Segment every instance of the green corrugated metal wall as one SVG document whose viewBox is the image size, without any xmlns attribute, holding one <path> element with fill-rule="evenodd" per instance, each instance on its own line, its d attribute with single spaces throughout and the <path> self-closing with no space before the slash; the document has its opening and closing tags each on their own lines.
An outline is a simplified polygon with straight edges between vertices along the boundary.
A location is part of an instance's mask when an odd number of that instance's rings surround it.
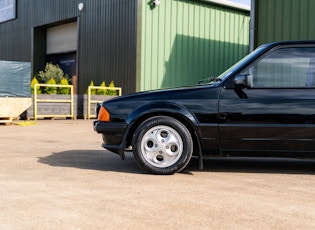
<svg viewBox="0 0 315 230">
<path fill-rule="evenodd" d="M 314 24 L 315 20 L 315 15 L 314 11 L 315 7 L 315 0 L 255 0 L 255 47 L 265 43 L 284 40 L 315 40 L 315 28 Z"/>
<path fill-rule="evenodd" d="M 142 5 L 142 25 L 141 58 L 141 77 L 139 90 L 146 90 L 186 85 L 193 85 L 197 83 L 199 79 L 218 75 L 249 52 L 249 12 L 209 3 L 204 1 L 172 0 L 161 0 L 161 4 L 154 8 L 150 5 L 151 1 L 143 0 Z"/>
</svg>

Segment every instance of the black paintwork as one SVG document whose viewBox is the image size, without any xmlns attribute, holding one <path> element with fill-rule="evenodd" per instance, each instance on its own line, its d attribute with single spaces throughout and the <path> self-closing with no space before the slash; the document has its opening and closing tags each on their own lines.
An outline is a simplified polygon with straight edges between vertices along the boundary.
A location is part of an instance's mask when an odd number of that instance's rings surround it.
<svg viewBox="0 0 315 230">
<path fill-rule="evenodd" d="M 140 123 L 149 117 L 156 115 L 167 115 L 177 118 L 186 125 L 194 136 L 194 141 L 200 141 L 202 155 L 214 155 L 227 156 L 231 155 L 244 156 L 289 156 L 298 157 L 315 156 L 315 88 L 263 89 L 245 88 L 231 87 L 230 83 L 243 69 L 272 49 L 283 46 L 315 46 L 315 41 L 290 41 L 263 45 L 221 75 L 214 81 L 207 84 L 191 87 L 146 92 L 142 92 L 113 99 L 102 104 L 109 112 L 111 116 L 111 122 L 103 122 L 95 121 L 94 126 L 95 130 L 103 135 L 103 147 L 119 154 L 124 158 L 124 150 L 130 143 L 133 133 Z"/>
</svg>

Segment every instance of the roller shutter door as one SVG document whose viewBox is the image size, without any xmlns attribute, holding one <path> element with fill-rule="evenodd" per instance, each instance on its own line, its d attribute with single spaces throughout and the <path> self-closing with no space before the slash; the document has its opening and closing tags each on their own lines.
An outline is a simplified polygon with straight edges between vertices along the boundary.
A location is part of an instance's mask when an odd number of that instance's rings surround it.
<svg viewBox="0 0 315 230">
<path fill-rule="evenodd" d="M 71 22 L 73 23 L 69 23 L 53 27 L 47 29 L 47 42 L 46 53 L 49 54 L 65 53 L 72 52 L 77 50 L 77 22 Z"/>
</svg>

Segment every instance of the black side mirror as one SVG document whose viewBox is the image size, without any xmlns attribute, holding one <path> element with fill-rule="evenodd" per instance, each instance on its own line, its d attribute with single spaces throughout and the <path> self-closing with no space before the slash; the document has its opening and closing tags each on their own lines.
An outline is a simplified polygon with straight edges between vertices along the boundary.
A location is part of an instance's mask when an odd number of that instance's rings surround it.
<svg viewBox="0 0 315 230">
<path fill-rule="evenodd" d="M 234 80 L 235 88 L 242 89 L 247 88 L 251 88 L 252 84 L 252 78 L 250 74 L 246 75 L 240 75 L 235 77 Z"/>
</svg>

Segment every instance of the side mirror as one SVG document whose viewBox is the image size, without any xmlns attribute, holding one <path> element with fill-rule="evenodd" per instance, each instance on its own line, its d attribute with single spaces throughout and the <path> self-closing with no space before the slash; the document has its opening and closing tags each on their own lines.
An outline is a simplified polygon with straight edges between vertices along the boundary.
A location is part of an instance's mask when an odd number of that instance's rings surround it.
<svg viewBox="0 0 315 230">
<path fill-rule="evenodd" d="M 250 74 L 246 75 L 240 75 L 235 77 L 234 80 L 235 87 L 239 89 L 250 88 L 251 88 L 252 84 L 252 78 Z"/>
</svg>

